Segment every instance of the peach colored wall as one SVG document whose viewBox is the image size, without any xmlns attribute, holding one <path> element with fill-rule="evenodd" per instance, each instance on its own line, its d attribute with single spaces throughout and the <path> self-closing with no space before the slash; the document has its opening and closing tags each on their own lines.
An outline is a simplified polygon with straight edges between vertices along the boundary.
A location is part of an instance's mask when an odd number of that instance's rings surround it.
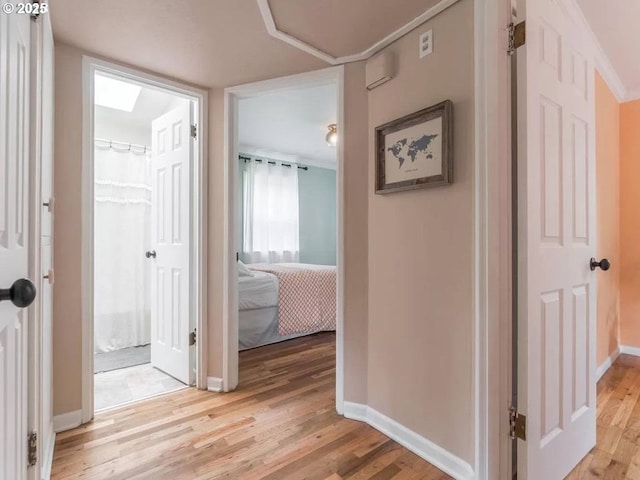
<svg viewBox="0 0 640 480">
<path fill-rule="evenodd" d="M 369 93 L 369 302 L 368 402 L 371 407 L 399 422 L 471 464 L 474 458 L 473 341 L 474 203 L 474 9 L 472 0 L 462 0 L 386 49 L 396 56 L 397 74 L 394 79 Z M 454 183 L 450 186 L 381 195 L 374 194 L 374 130 L 376 126 L 447 99 L 454 103 Z M 434 52 L 423 59 L 418 59 L 418 36 L 431 27 L 434 35 Z"/>
<path fill-rule="evenodd" d="M 620 211 L 621 235 L 621 313 L 620 336 L 622 345 L 640 348 L 640 187 L 640 100 L 620 105 L 620 131 L 621 165 L 620 171 L 621 185 L 621 207 Z"/>
<path fill-rule="evenodd" d="M 600 74 L 596 71 L 595 90 L 596 116 L 596 172 L 597 178 L 596 187 L 597 207 L 596 232 L 597 238 L 596 249 L 598 258 L 608 258 L 612 264 L 611 270 L 605 272 L 598 270 L 597 275 L 597 365 L 601 364 L 619 347 L 620 311 L 620 275 L 621 269 L 620 246 L 620 105 Z"/>
</svg>

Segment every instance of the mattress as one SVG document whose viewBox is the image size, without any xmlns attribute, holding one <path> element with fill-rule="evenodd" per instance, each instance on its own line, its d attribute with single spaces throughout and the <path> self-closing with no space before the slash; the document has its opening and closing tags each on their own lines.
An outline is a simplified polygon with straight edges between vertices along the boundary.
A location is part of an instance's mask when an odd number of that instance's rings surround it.
<svg viewBox="0 0 640 480">
<path fill-rule="evenodd" d="M 240 311 L 239 314 L 239 350 L 244 350 L 280 342 L 307 335 L 304 334 L 280 335 L 278 331 L 278 306 L 272 307 Z"/>
<path fill-rule="evenodd" d="M 275 275 L 265 272 L 254 271 L 252 277 L 239 277 L 239 310 L 250 310 L 278 306 L 278 280 Z"/>
</svg>

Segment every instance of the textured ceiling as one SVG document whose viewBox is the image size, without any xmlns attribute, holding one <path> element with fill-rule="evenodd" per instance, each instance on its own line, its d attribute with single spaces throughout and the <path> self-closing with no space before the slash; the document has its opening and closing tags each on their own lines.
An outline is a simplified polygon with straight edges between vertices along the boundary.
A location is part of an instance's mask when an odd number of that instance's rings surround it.
<svg viewBox="0 0 640 480">
<path fill-rule="evenodd" d="M 65 43 L 105 57 L 206 87 L 227 86 L 326 67 L 326 63 L 267 34 L 256 0 L 107 0 L 55 0 L 50 6 L 55 41 Z"/>
<path fill-rule="evenodd" d="M 618 0 L 607 2 L 600 0 L 577 0 L 593 31 L 598 39 L 601 46 L 624 85 L 628 96 L 640 98 L 640 56 L 637 51 L 639 38 L 638 29 L 640 22 L 640 0 Z"/>
<path fill-rule="evenodd" d="M 310 0 L 268 0 L 276 26 L 279 30 L 307 43 L 335 57 L 340 57 L 360 53 L 414 19 L 439 2 L 439 0 Z"/>
</svg>

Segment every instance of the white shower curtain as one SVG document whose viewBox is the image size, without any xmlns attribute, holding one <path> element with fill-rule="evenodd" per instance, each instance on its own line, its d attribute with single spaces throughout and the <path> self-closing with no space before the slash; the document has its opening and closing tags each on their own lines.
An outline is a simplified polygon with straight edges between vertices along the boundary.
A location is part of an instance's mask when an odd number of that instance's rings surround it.
<svg viewBox="0 0 640 480">
<path fill-rule="evenodd" d="M 149 344 L 150 340 L 150 284 L 149 264 L 144 254 L 149 249 L 151 192 L 150 177 L 150 154 L 136 154 L 125 149 L 121 151 L 95 144 L 95 208 L 94 287 L 95 291 L 94 322 L 95 353 L 107 352 L 127 347 Z"/>
<path fill-rule="evenodd" d="M 297 167 L 293 165 L 289 167 L 270 163 L 265 160 L 260 162 L 254 160 L 247 164 L 243 175 L 244 215 L 244 226 L 243 255 L 245 260 L 250 263 L 298 262 L 299 257 L 299 208 Z"/>
</svg>

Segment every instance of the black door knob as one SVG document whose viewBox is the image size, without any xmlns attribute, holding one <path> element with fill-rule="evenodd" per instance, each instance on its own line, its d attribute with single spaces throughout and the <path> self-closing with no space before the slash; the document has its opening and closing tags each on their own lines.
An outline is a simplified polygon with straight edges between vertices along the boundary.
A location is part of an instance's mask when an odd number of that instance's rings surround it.
<svg viewBox="0 0 640 480">
<path fill-rule="evenodd" d="M 609 260 L 605 258 L 599 261 L 598 262 L 595 258 L 591 258 L 590 263 L 590 267 L 591 271 L 593 271 L 598 267 L 602 269 L 604 271 L 606 271 L 610 269 L 611 264 Z"/>
<path fill-rule="evenodd" d="M 32 303 L 36 296 L 36 286 L 28 279 L 17 279 L 9 289 L 0 289 L 0 301 L 9 300 L 17 307 L 22 308 L 28 307 Z"/>
<path fill-rule="evenodd" d="M 145 254 L 146 258 L 156 258 L 156 251 L 154 250 L 150 251 L 147 251 Z"/>
</svg>

